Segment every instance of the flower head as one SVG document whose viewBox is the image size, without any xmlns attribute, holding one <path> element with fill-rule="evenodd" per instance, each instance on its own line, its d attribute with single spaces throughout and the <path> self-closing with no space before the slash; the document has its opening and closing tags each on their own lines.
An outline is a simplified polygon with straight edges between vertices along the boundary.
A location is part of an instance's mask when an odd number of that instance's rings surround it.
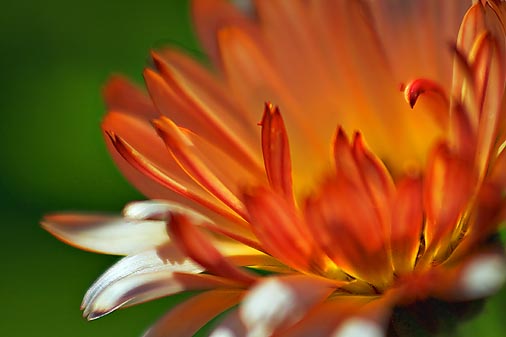
<svg viewBox="0 0 506 337">
<path fill-rule="evenodd" d="M 466 1 L 258 1 L 246 14 L 223 0 L 194 0 L 193 11 L 197 31 L 214 66 L 211 71 L 172 48 L 152 52 L 153 66 L 144 71 L 149 96 L 122 78 L 111 79 L 104 92 L 109 111 L 102 125 L 111 154 L 126 177 L 152 200 L 127 204 L 122 216 L 63 214 L 46 216 L 43 226 L 60 239 L 82 248 L 103 253 L 127 255 L 92 284 L 83 301 L 84 316 L 93 320 L 119 308 L 188 290 L 202 290 L 199 294 L 170 310 L 145 336 L 190 336 L 217 314 L 232 308 L 212 332 L 212 336 L 354 336 L 357 331 L 368 336 L 379 336 L 396 325 L 390 318 L 393 309 L 435 299 L 442 301 L 467 301 L 492 295 L 506 279 L 505 250 L 491 240 L 506 217 L 506 2 L 498 0 Z"/>
</svg>

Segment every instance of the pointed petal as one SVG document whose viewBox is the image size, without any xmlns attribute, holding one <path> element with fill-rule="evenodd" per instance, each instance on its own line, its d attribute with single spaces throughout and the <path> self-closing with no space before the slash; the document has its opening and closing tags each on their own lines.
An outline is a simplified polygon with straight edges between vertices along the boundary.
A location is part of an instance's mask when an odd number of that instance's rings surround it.
<svg viewBox="0 0 506 337">
<path fill-rule="evenodd" d="M 184 290 L 182 286 L 170 278 L 174 272 L 193 273 L 200 273 L 204 269 L 185 257 L 180 251 L 170 244 L 166 244 L 165 246 L 125 257 L 110 268 L 89 288 L 82 302 L 83 315 L 89 319 L 95 319 L 103 316 L 131 301 L 136 303 Z"/>
<path fill-rule="evenodd" d="M 110 141 L 118 156 L 121 156 L 126 163 L 130 165 L 129 169 L 134 169 L 137 174 L 140 174 L 143 180 L 139 184 L 141 187 L 143 182 L 147 180 L 157 183 L 157 187 L 162 187 L 179 195 L 179 198 L 169 194 L 167 200 L 181 200 L 184 202 L 192 201 L 204 207 L 228 218 L 240 224 L 245 224 L 238 216 L 224 205 L 210 195 L 193 181 L 191 179 L 175 162 L 171 162 L 171 166 L 177 166 L 172 170 L 160 167 L 153 162 L 147 157 L 120 137 L 113 133 L 108 133 Z M 174 179 L 175 174 L 177 178 L 181 178 L 181 180 Z M 167 157 L 170 156 L 164 148 Z"/>
<path fill-rule="evenodd" d="M 259 171 L 262 169 L 257 141 L 256 123 L 259 118 L 251 119 L 249 113 L 240 109 L 235 97 L 231 95 L 226 85 L 222 80 L 212 77 L 207 69 L 202 68 L 198 63 L 174 51 L 169 50 L 151 54 L 160 75 L 148 69 L 143 73 L 151 96 L 159 111 L 180 126 L 186 128 L 208 140 L 212 140 L 216 145 L 237 159 L 251 170 L 255 169 Z"/>
<path fill-rule="evenodd" d="M 267 103 L 266 104 L 261 124 L 262 128 L 262 144 L 263 154 L 266 172 L 272 189 L 285 196 L 289 200 L 293 199 L 293 195 L 290 151 L 289 146 L 288 139 L 283 120 L 278 108 L 274 108 L 271 104 Z"/>
<path fill-rule="evenodd" d="M 217 315 L 238 303 L 242 295 L 242 291 L 232 290 L 212 290 L 197 295 L 186 301 L 178 305 L 161 318 L 158 322 L 145 333 L 142 337 L 165 337 L 168 335 L 182 337 L 192 337 L 196 332 Z"/>
<path fill-rule="evenodd" d="M 416 106 L 423 105 L 422 109 L 432 114 L 432 116 L 438 124 L 443 130 L 447 130 L 448 126 L 449 112 L 449 101 L 444 88 L 437 83 L 431 80 L 420 78 L 408 83 L 404 90 L 405 99 L 409 104 L 412 109 Z"/>
<path fill-rule="evenodd" d="M 55 214 L 46 216 L 42 222 L 42 226 L 48 231 L 59 239 L 66 243 L 82 249 L 108 254 L 119 255 L 127 255 L 135 253 L 151 248 L 153 248 L 169 240 L 163 221 L 153 221 L 132 219 L 113 216 L 86 214 Z"/>
<path fill-rule="evenodd" d="M 295 276 L 273 277 L 261 282 L 250 290 L 242 302 L 240 308 L 240 316 L 248 332 L 248 336 L 268 336 L 275 332 L 286 328 L 292 325 L 303 317 L 307 311 L 317 304 L 325 300 L 335 289 L 329 281 L 312 277 L 300 275 Z"/>
<path fill-rule="evenodd" d="M 202 159 L 191 139 L 176 125 L 170 119 L 164 118 L 153 122 L 158 132 L 165 142 L 165 143 L 181 166 L 193 179 L 207 190 L 219 200 L 229 207 L 243 218 L 246 218 L 243 204 L 230 188 L 238 187 L 236 186 L 226 186 L 222 179 L 226 179 L 226 177 L 218 177 Z"/>
<path fill-rule="evenodd" d="M 207 272 L 241 282 L 247 284 L 254 282 L 255 278 L 252 274 L 243 271 L 233 264 L 226 258 L 213 246 L 208 238 L 192 224 L 186 216 L 178 214 L 172 214 L 170 221 L 168 223 L 169 232 L 174 242 L 191 258 L 205 268 Z"/>
</svg>

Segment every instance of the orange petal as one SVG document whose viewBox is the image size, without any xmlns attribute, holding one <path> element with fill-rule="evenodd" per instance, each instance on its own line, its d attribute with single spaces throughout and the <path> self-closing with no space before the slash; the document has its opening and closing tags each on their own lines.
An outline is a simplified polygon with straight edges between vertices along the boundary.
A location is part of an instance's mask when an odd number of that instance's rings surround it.
<svg viewBox="0 0 506 337">
<path fill-rule="evenodd" d="M 447 130 L 448 126 L 449 112 L 449 101 L 444 89 L 440 85 L 433 81 L 426 79 L 418 79 L 411 82 L 405 87 L 404 92 L 405 97 L 411 108 L 414 108 L 416 103 L 417 107 L 421 104 L 423 105 L 423 110 L 429 112 L 438 124 L 443 130 Z"/>
<path fill-rule="evenodd" d="M 223 203 L 229 207 L 244 219 L 246 218 L 244 206 L 237 195 L 239 188 L 236 184 L 229 182 L 230 178 L 227 174 L 216 175 L 220 172 L 207 165 L 213 163 L 213 161 L 208 161 L 204 162 L 205 155 L 198 152 L 198 150 L 190 137 L 180 128 L 168 118 L 163 118 L 153 121 L 153 123 L 159 134 L 178 162 L 181 167 L 185 170 L 192 179 Z M 225 167 L 221 168 L 227 172 Z M 242 178 L 246 178 L 244 176 L 238 175 Z M 249 181 L 246 183 L 253 183 Z"/>
<path fill-rule="evenodd" d="M 289 200 L 293 199 L 293 195 L 291 171 L 291 164 L 289 144 L 283 120 L 278 108 L 275 108 L 268 102 L 265 107 L 264 113 L 261 124 L 262 128 L 262 146 L 266 172 L 272 189 L 285 196 Z"/>
<path fill-rule="evenodd" d="M 392 208 L 391 239 L 391 243 L 392 257 L 395 271 L 397 275 L 403 274 L 412 271 L 420 248 L 424 216 L 422 204 L 422 183 L 420 178 L 411 177 L 407 177 L 398 183 L 395 200 Z"/>
<path fill-rule="evenodd" d="M 189 257 L 199 264 L 203 266 L 208 272 L 247 284 L 254 282 L 255 278 L 254 276 L 241 270 L 224 257 L 198 229 L 190 222 L 186 216 L 178 214 L 172 214 L 168 224 L 168 229 L 171 237 Z"/>
<path fill-rule="evenodd" d="M 423 201 L 427 219 L 424 232 L 427 250 L 423 259 L 429 263 L 434 254 L 439 254 L 441 258 L 445 258 L 447 253 L 444 248 L 449 246 L 449 241 L 455 231 L 461 230 L 459 221 L 465 214 L 468 204 L 471 199 L 476 179 L 469 164 L 451 152 L 445 144 L 440 144 L 436 149 L 429 160 L 424 188 Z M 443 250 L 438 252 L 439 248 L 443 248 Z"/>
<path fill-rule="evenodd" d="M 393 272 L 387 249 L 386 237 L 374 205 L 365 193 L 344 177 L 340 176 L 338 178 L 330 179 L 323 183 L 320 191 L 306 201 L 305 209 L 306 221 L 316 240 L 327 255 L 340 267 L 347 273 L 359 279 L 367 281 L 379 288 L 383 288 L 391 281 Z"/>
<path fill-rule="evenodd" d="M 377 337 L 384 336 L 389 321 L 389 317 L 391 310 L 395 304 L 395 299 L 388 295 L 382 297 L 350 296 L 336 296 L 317 306 L 306 315 L 301 321 L 285 331 L 274 335 L 276 337 L 298 337 L 313 336 L 317 337 L 338 336 L 360 336 Z"/>
<path fill-rule="evenodd" d="M 259 42 L 258 33 L 258 29 L 250 19 L 228 2 L 223 0 L 194 0 L 192 3 L 192 13 L 196 31 L 202 43 L 204 48 L 211 59 L 216 66 L 221 67 L 222 65 L 219 53 L 219 49 L 216 38 L 218 31 L 225 27 L 238 27 Z"/>
<path fill-rule="evenodd" d="M 157 166 L 120 137 L 112 133 L 109 133 L 110 140 L 119 155 L 128 163 L 141 174 L 144 179 L 147 178 L 161 186 L 177 193 L 188 199 L 196 202 L 202 205 L 208 209 L 214 210 L 216 212 L 240 223 L 242 222 L 235 214 L 222 205 L 203 190 L 198 187 L 190 188 L 194 186 L 193 182 L 187 183 L 177 181 L 169 175 L 172 171 L 163 170 Z M 169 200 L 174 199 L 169 196 Z"/>
<path fill-rule="evenodd" d="M 273 256 L 278 258 L 286 264 L 306 271 L 318 263 L 312 260 L 321 258 L 317 249 L 303 221 L 295 211 L 293 203 L 288 201 L 278 194 L 265 188 L 259 188 L 252 193 L 244 196 L 245 205 L 248 211 L 251 228 L 267 252 Z"/>
<path fill-rule="evenodd" d="M 242 295 L 242 291 L 232 290 L 213 290 L 196 295 L 190 299 L 178 305 L 166 314 L 152 327 L 142 337 L 164 337 L 168 336 L 191 337 L 201 328 L 212 319 L 220 313 L 237 304 L 240 300 Z"/>
<path fill-rule="evenodd" d="M 257 131 L 255 127 L 258 117 L 252 118 L 251 113 L 240 109 L 239 105 L 222 81 L 211 76 L 208 71 L 196 62 L 174 51 L 168 51 L 151 54 L 160 75 L 146 69 L 145 77 L 151 95 L 158 109 L 177 124 L 190 130 L 215 143 L 221 148 L 230 153 L 251 169 L 262 170 L 257 144 Z"/>
<path fill-rule="evenodd" d="M 136 86 L 126 79 L 120 76 L 114 76 L 109 80 L 104 89 L 103 93 L 106 106 L 108 111 L 117 111 L 143 117 L 148 120 L 156 117 L 159 115 L 148 96 Z"/>
</svg>

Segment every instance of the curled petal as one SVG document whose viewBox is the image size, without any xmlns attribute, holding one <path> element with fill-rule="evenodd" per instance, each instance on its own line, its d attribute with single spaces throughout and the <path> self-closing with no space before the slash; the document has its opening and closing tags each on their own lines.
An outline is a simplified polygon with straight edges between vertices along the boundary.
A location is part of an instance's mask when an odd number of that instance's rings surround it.
<svg viewBox="0 0 506 337">
<path fill-rule="evenodd" d="M 438 84 L 433 81 L 426 79 L 418 79 L 409 83 L 404 90 L 405 99 L 413 109 L 419 100 L 426 106 L 426 110 L 432 113 L 433 117 L 443 130 L 446 130 L 448 126 L 449 108 L 449 101 L 444 89 Z"/>
<path fill-rule="evenodd" d="M 82 302 L 83 315 L 89 319 L 95 319 L 103 316 L 130 302 L 137 303 L 184 290 L 183 285 L 172 279 L 173 272 L 190 273 L 200 273 L 204 269 L 187 258 L 172 245 L 167 244 L 157 249 L 153 249 L 123 258 L 108 270 L 89 288 Z"/>
</svg>

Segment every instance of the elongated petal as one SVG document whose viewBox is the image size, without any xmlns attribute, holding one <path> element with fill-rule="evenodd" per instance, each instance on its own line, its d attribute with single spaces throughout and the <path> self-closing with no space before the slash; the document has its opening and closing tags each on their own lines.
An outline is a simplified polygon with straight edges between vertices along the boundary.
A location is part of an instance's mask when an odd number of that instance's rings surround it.
<svg viewBox="0 0 506 337">
<path fill-rule="evenodd" d="M 170 279 L 173 272 L 194 273 L 200 273 L 204 269 L 187 258 L 173 246 L 169 244 L 157 249 L 152 249 L 133 255 L 125 257 L 105 272 L 88 290 L 82 302 L 83 315 L 89 319 L 95 319 L 107 314 L 130 301 L 141 302 L 149 299 L 184 290 L 180 284 Z M 165 289 L 163 284 L 167 280 Z"/>
<path fill-rule="evenodd" d="M 142 337 L 164 337 L 168 336 L 191 337 L 210 320 L 225 310 L 233 306 L 239 302 L 242 295 L 242 291 L 232 290 L 212 290 L 198 295 L 178 305 L 161 318 L 158 322 L 145 333 Z"/>
<path fill-rule="evenodd" d="M 475 178 L 468 163 L 451 153 L 449 149 L 444 145 L 440 145 L 434 152 L 428 164 L 427 175 L 425 182 L 423 201 L 427 217 L 426 225 L 424 230 L 427 247 L 426 255 L 424 258 L 428 264 L 434 254 L 440 254 L 444 258 L 446 253 L 445 249 L 453 232 L 458 230 L 459 218 L 463 216 L 467 205 L 472 195 Z"/>
<path fill-rule="evenodd" d="M 252 230 L 268 253 L 290 265 L 306 270 L 310 267 L 318 268 L 321 252 L 318 251 L 304 222 L 297 213 L 291 201 L 288 201 L 278 194 L 266 188 L 260 188 L 244 196 L 244 201 L 250 217 L 250 221 L 252 225 Z"/>
<path fill-rule="evenodd" d="M 394 268 L 397 274 L 401 274 L 413 270 L 416 258 L 419 252 L 421 244 L 423 221 L 424 217 L 422 201 L 422 182 L 420 178 L 412 177 L 407 177 L 398 184 L 394 204 L 392 209 L 391 238 L 391 246 Z"/>
<path fill-rule="evenodd" d="M 145 80 L 152 98 L 159 111 L 180 126 L 186 128 L 208 140 L 212 140 L 216 145 L 234 157 L 240 162 L 251 169 L 261 170 L 260 154 L 256 137 L 256 124 L 258 117 L 252 119 L 246 111 L 241 110 L 234 97 L 227 92 L 225 83 L 218 79 L 214 78 L 196 62 L 173 51 L 166 51 L 161 54 L 153 53 L 153 59 L 160 74 L 155 73 L 149 69 L 145 71 Z"/>
<path fill-rule="evenodd" d="M 293 198 L 292 179 L 290 152 L 287 135 L 284 124 L 279 109 L 274 107 L 267 102 L 261 124 L 262 126 L 262 145 L 264 161 L 267 174 L 271 188 L 285 196 L 289 200 Z"/>
<path fill-rule="evenodd" d="M 154 125 L 168 147 L 180 164 L 188 173 L 193 179 L 207 190 L 219 200 L 229 207 L 245 219 L 244 205 L 242 203 L 230 188 L 233 188 L 237 186 L 228 186 L 222 181 L 228 177 L 225 176 L 221 177 L 216 175 L 216 171 L 211 171 L 210 167 L 202 160 L 203 156 L 199 156 L 197 150 L 192 141 L 182 130 L 169 119 L 166 118 L 154 121 Z"/>
<path fill-rule="evenodd" d="M 240 316 L 248 332 L 248 336 L 268 336 L 275 332 L 286 328 L 293 324 L 304 316 L 307 311 L 317 304 L 325 300 L 334 290 L 332 283 L 323 279 L 319 279 L 307 276 L 299 275 L 291 276 L 271 278 L 260 283 L 250 290 L 241 304 L 240 311 Z"/>
<path fill-rule="evenodd" d="M 170 241 L 165 229 L 165 223 L 162 221 L 153 221 L 132 219 L 115 216 L 98 215 L 88 214 L 56 214 L 46 216 L 41 223 L 43 227 L 59 239 L 71 245 L 84 249 L 107 254 L 122 255 L 127 255 L 135 253 L 158 246 L 165 242 Z"/>
<path fill-rule="evenodd" d="M 248 284 L 256 280 L 253 275 L 241 270 L 224 257 L 202 233 L 183 215 L 173 214 L 168 224 L 168 228 L 172 239 L 179 245 L 180 249 L 195 261 L 204 267 L 208 272 L 242 282 Z"/>
</svg>

